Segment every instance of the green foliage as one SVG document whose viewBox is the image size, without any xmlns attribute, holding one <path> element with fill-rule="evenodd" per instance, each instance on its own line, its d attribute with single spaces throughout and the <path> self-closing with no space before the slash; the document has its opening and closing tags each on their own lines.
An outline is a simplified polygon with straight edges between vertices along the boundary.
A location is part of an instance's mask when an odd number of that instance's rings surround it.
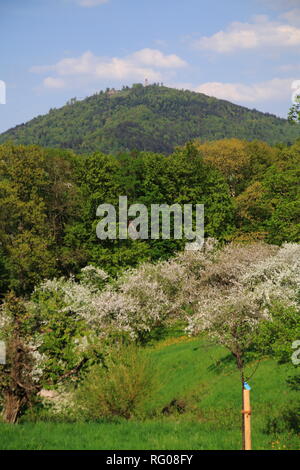
<svg viewBox="0 0 300 470">
<path fill-rule="evenodd" d="M 269 355 L 277 359 L 281 363 L 291 362 L 291 357 L 293 352 L 292 345 L 294 341 L 300 337 L 300 309 L 296 307 L 287 307 L 279 303 L 275 303 L 271 309 L 271 321 L 267 320 L 260 324 L 259 333 L 255 339 L 255 349 L 260 353 Z"/>
<path fill-rule="evenodd" d="M 82 266 L 91 263 L 103 267 L 114 275 L 120 270 L 150 260 L 166 259 L 184 246 L 184 241 L 172 240 L 148 240 L 100 241 L 96 236 L 96 210 L 99 204 L 110 203 L 118 207 L 119 195 L 127 195 L 129 204 L 140 202 L 149 207 L 154 203 L 180 204 L 189 203 L 204 203 L 206 210 L 206 235 L 223 239 L 233 231 L 233 206 L 228 187 L 221 174 L 203 161 L 200 152 L 190 145 L 168 157 L 157 154 L 145 153 L 122 154 L 119 158 L 99 153 L 79 158 L 66 151 L 21 146 L 5 145 L 0 147 L 2 158 L 0 168 L 1 203 L 0 256 L 1 273 L 0 284 L 4 292 L 12 287 L 19 295 L 26 295 L 44 278 L 50 278 L 58 274 L 77 273 Z"/>
<path fill-rule="evenodd" d="M 66 305 L 64 292 L 58 281 L 55 288 L 51 290 L 42 287 L 36 288 L 31 297 L 27 307 L 28 315 L 36 319 L 37 325 L 32 335 L 32 341 L 35 340 L 37 344 L 37 350 L 40 357 L 38 367 L 39 371 L 39 383 L 42 388 L 50 388 L 63 383 L 78 383 L 93 364 L 98 364 L 103 362 L 103 354 L 101 341 L 87 325 L 85 321 L 81 316 Z M 91 282 L 90 276 L 85 272 L 84 282 Z"/>
<path fill-rule="evenodd" d="M 80 364 L 81 373 L 86 369 L 89 358 L 88 352 L 81 349 L 78 346 L 83 340 L 86 330 L 83 320 L 77 315 L 69 311 L 62 312 L 63 304 L 59 292 L 51 296 L 41 291 L 35 291 L 33 298 L 33 303 L 31 310 L 33 314 L 39 321 L 40 328 L 39 332 L 40 344 L 37 351 L 45 358 L 40 363 L 41 377 L 41 384 L 43 387 L 55 385 L 65 378 L 73 379 L 77 379 L 76 371 Z M 74 370 L 74 376 L 71 375 Z"/>
<path fill-rule="evenodd" d="M 178 149 L 169 156 L 147 152 L 120 153 L 117 157 L 98 152 L 91 155 L 76 156 L 69 151 L 10 145 L 0 146 L 0 203 L 1 207 L 0 220 L 0 286 L 2 294 L 12 287 L 18 295 L 28 295 L 35 285 L 45 278 L 61 275 L 77 274 L 81 267 L 90 264 L 102 267 L 111 274 L 116 275 L 121 270 L 151 260 L 168 259 L 173 253 L 184 248 L 185 240 L 99 240 L 96 236 L 96 208 L 103 203 L 111 203 L 117 208 L 120 195 L 128 195 L 128 204 L 143 203 L 150 209 L 151 204 L 201 203 L 205 204 L 205 235 L 226 241 L 234 236 L 266 238 L 269 242 L 279 244 L 285 241 L 299 241 L 299 154 L 299 142 L 290 147 L 271 147 L 262 142 L 247 142 L 233 138 L 204 144 L 197 142 Z"/>
<path fill-rule="evenodd" d="M 37 117 L 6 132 L 0 136 L 0 143 L 11 141 L 20 144 L 37 144 L 46 147 L 70 148 L 80 153 L 90 153 L 96 151 L 115 154 L 133 149 L 167 153 L 171 153 L 177 145 L 183 145 L 192 139 L 213 140 L 234 137 L 250 140 L 261 139 L 272 144 L 279 142 L 292 143 L 299 135 L 299 129 L 289 125 L 287 121 L 270 114 L 266 114 L 198 93 L 153 85 L 146 87 L 137 85 L 130 88 L 126 87 L 116 92 L 109 90 L 95 94 L 81 101 L 72 100 L 60 109 L 51 109 L 47 115 Z"/>
<path fill-rule="evenodd" d="M 300 188 L 299 184 L 300 176 L 300 146 L 298 140 L 293 146 L 281 148 L 275 158 L 270 154 L 269 164 L 264 164 L 264 170 L 256 176 L 236 199 L 238 212 L 237 215 L 237 224 L 243 232 L 260 232 L 265 233 L 265 237 L 270 243 L 281 244 L 286 241 L 291 242 L 300 242 Z"/>
<path fill-rule="evenodd" d="M 276 243 L 281 244 L 283 241 L 300 242 L 300 187 L 299 183 L 300 179 L 300 146 L 298 141 L 295 145 L 288 150 L 283 151 L 280 156 L 280 161 L 274 166 L 269 169 L 263 181 L 265 192 L 263 199 L 264 204 L 268 204 L 271 209 L 271 218 L 267 220 L 266 227 L 269 233 L 269 239 Z"/>
<path fill-rule="evenodd" d="M 40 280 L 46 277 L 51 277 L 58 271 L 66 272 L 70 258 L 76 259 L 76 250 L 71 251 L 66 247 L 62 247 L 66 226 L 77 218 L 80 207 L 77 188 L 74 184 L 74 158 L 70 153 L 57 150 L 45 150 L 35 146 L 14 146 L 9 144 L 0 146 L 0 240 L 1 244 L 0 261 L 4 268 L 5 278 L 1 276 L 4 291 L 11 288 L 20 295 L 27 295 Z"/>
<path fill-rule="evenodd" d="M 124 154 L 117 157 L 96 153 L 89 157 L 84 156 L 79 164 L 78 177 L 78 184 L 82 192 L 84 201 L 83 218 L 68 232 L 66 240 L 73 250 L 79 246 L 88 254 L 89 261 L 102 267 L 107 271 L 115 275 L 119 270 L 136 265 L 148 260 L 154 261 L 168 258 L 174 253 L 184 247 L 185 241 L 181 240 L 107 240 L 100 241 L 96 236 L 96 226 L 99 220 L 96 216 L 97 206 L 105 202 L 113 204 L 118 212 L 119 196 L 125 194 L 128 198 L 128 204 L 141 203 L 146 206 L 150 217 L 151 204 L 205 204 L 205 210 L 206 236 L 224 239 L 234 230 L 234 208 L 228 186 L 220 172 L 208 163 L 203 162 L 201 152 L 192 144 L 188 144 L 185 148 L 177 150 L 174 154 L 167 156 L 147 152 Z"/>
<path fill-rule="evenodd" d="M 229 186 L 233 196 L 238 196 L 246 190 L 251 184 L 261 180 L 264 176 L 265 171 L 274 163 L 279 152 L 278 148 L 272 147 L 265 143 L 257 140 L 250 142 L 246 140 L 242 140 L 236 138 L 226 139 L 209 142 L 194 142 L 202 154 L 205 162 L 208 163 L 219 170 L 225 178 Z"/>
</svg>

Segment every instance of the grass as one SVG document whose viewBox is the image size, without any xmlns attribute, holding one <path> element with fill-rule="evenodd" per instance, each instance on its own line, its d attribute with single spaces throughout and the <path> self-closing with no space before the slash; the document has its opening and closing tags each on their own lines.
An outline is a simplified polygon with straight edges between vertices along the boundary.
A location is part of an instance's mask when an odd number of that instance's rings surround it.
<svg viewBox="0 0 300 470">
<path fill-rule="evenodd" d="M 106 422 L 81 423 L 25 422 L 16 426 L 0 424 L 0 449 L 34 449 L 39 450 L 50 449 L 84 449 L 127 450 L 159 449 L 164 450 L 240 449 L 241 394 L 239 377 L 234 365 L 223 348 L 210 345 L 206 339 L 192 340 L 185 338 L 170 338 L 154 346 L 151 353 L 157 366 L 159 389 L 148 406 L 148 417 L 151 412 L 153 418 L 142 421 L 135 420 L 112 423 Z M 275 417 L 281 410 L 294 403 L 297 393 L 289 389 L 286 384 L 286 379 L 293 371 L 290 365 L 278 366 L 273 360 L 265 360 L 260 363 L 254 376 L 250 381 L 251 385 L 253 445 L 253 449 L 299 449 L 299 436 L 291 432 L 266 433 L 268 417 Z M 185 410 L 181 414 L 169 405 L 176 400 Z M 250 375 L 258 364 L 253 363 L 245 373 Z M 167 407 L 170 415 L 166 416 L 161 411 Z"/>
<path fill-rule="evenodd" d="M 62 449 L 75 450 L 186 450 L 235 450 L 240 448 L 240 434 L 238 430 L 230 430 L 216 429 L 213 424 L 184 421 L 180 420 L 156 421 L 115 423 L 85 423 L 65 424 L 43 423 L 29 423 L 15 426 L 9 425 L 3 425 L 1 429 L 1 449 L 48 450 Z M 278 439 L 259 432 L 254 441 L 254 449 L 271 449 L 273 440 L 274 444 Z M 297 438 L 292 439 L 288 434 L 284 434 L 279 439 L 277 446 L 292 448 L 297 444 Z"/>
</svg>

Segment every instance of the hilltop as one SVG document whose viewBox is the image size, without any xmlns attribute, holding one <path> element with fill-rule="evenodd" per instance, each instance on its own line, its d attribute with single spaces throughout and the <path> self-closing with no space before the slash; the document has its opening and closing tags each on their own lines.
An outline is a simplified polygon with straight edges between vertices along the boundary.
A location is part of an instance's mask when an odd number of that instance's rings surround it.
<svg viewBox="0 0 300 470">
<path fill-rule="evenodd" d="M 72 99 L 64 106 L 58 109 L 51 109 L 48 114 L 34 118 L 28 122 L 17 126 L 0 135 L 0 143 L 11 141 L 18 144 L 36 144 L 47 147 L 68 148 L 80 153 L 98 151 L 113 153 L 129 150 L 143 150 L 166 153 L 171 153 L 175 146 L 182 145 L 191 139 L 211 140 L 234 137 L 249 140 L 261 139 L 271 144 L 279 143 L 293 143 L 299 136 L 299 129 L 290 125 L 286 120 L 267 113 L 263 113 L 198 93 L 185 90 L 179 90 L 157 85 L 144 86 L 136 83 L 132 88 L 126 87 L 119 91 L 107 89 L 82 100 Z"/>
</svg>

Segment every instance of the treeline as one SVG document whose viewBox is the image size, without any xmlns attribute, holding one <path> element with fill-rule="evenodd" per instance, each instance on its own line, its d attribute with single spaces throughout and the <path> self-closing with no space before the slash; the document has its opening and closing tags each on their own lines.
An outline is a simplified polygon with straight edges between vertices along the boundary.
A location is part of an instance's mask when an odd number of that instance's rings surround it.
<svg viewBox="0 0 300 470">
<path fill-rule="evenodd" d="M 37 117 L 27 123 L 17 126 L 0 135 L 0 143 L 11 141 L 18 144 L 35 144 L 43 146 L 71 149 L 78 153 L 99 151 L 114 154 L 134 149 L 141 151 L 150 151 L 169 154 L 173 152 L 174 148 L 196 138 L 206 141 L 233 137 L 248 140 L 261 139 L 273 145 L 278 142 L 293 143 L 299 136 L 298 126 L 292 126 L 285 120 L 270 114 L 253 110 L 198 93 L 153 85 L 146 87 L 137 83 L 132 88 L 126 87 L 119 91 L 108 89 L 82 100 L 70 99 L 66 105 L 59 109 L 51 109 L 47 115 Z"/>
<path fill-rule="evenodd" d="M 29 146 L 0 145 L 0 281 L 1 295 L 12 289 L 19 295 L 26 295 L 44 278 L 78 273 L 80 269 L 88 264 L 94 264 L 114 275 L 121 270 L 143 262 L 167 259 L 184 246 L 184 240 L 99 240 L 96 235 L 96 226 L 100 219 L 96 217 L 96 208 L 103 203 L 111 203 L 117 207 L 120 195 L 128 196 L 128 204 L 143 203 L 148 207 L 152 204 L 201 203 L 205 204 L 205 235 L 221 241 L 263 239 L 271 243 L 280 244 L 285 241 L 300 242 L 300 190 L 299 186 L 300 168 L 300 142 L 290 147 L 272 147 L 262 142 L 256 141 L 251 143 L 235 139 L 230 139 L 203 144 L 195 142 L 178 149 L 169 156 L 147 152 L 120 153 L 117 157 L 98 152 L 91 155 L 77 155 L 70 151 Z"/>
</svg>

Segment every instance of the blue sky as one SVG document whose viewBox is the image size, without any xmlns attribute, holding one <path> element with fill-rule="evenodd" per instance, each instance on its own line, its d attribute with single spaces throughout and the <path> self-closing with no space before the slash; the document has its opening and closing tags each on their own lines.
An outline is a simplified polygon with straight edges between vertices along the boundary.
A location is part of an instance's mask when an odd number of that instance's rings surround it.
<svg viewBox="0 0 300 470">
<path fill-rule="evenodd" d="M 0 79 L 6 83 L 6 104 L 0 104 L 0 132 L 46 112 L 51 108 L 61 106 L 72 97 L 82 98 L 107 87 L 119 87 L 143 81 L 146 77 L 151 82 L 162 82 L 166 85 L 198 91 L 253 108 L 285 116 L 291 103 L 292 85 L 300 76 L 300 0 L 98 0 L 1 0 L 0 5 Z"/>
</svg>

